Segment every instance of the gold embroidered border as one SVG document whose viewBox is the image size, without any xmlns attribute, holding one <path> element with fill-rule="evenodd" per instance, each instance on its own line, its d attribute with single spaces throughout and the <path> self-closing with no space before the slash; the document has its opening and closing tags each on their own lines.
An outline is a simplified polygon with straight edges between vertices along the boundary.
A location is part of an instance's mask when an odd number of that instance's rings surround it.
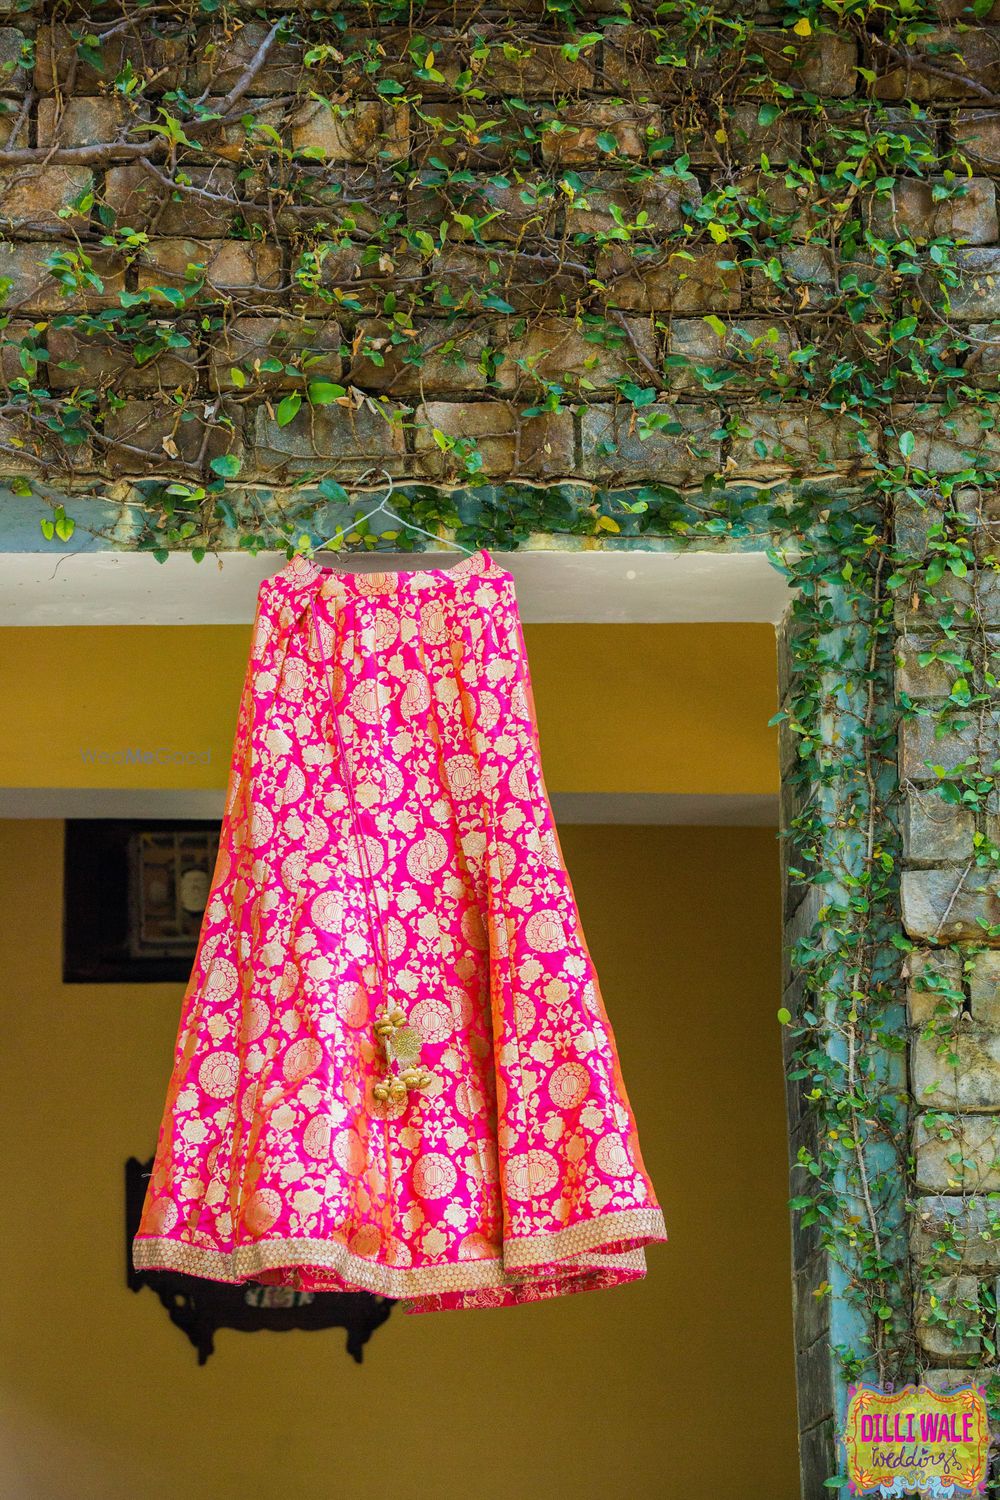
<svg viewBox="0 0 1000 1500">
<path fill-rule="evenodd" d="M 535 1279 L 533 1272 L 546 1267 L 544 1279 L 549 1280 L 597 1269 L 618 1270 L 641 1274 L 646 1266 L 642 1248 L 618 1253 L 601 1252 L 602 1246 L 622 1240 L 665 1238 L 662 1214 L 659 1209 L 635 1209 L 604 1216 L 549 1234 L 539 1234 L 505 1242 L 502 1257 L 415 1268 L 399 1268 L 381 1265 L 353 1254 L 343 1243 L 321 1239 L 269 1240 L 239 1247 L 230 1254 L 167 1238 L 141 1237 L 133 1242 L 133 1262 L 137 1270 L 170 1270 L 227 1282 L 243 1282 L 264 1271 L 288 1267 L 314 1266 L 373 1293 L 397 1299 L 410 1299 L 447 1292 L 460 1292 L 522 1284 Z M 586 1265 L 577 1260 L 586 1253 Z M 553 1271 L 553 1259 L 561 1264 Z"/>
<path fill-rule="evenodd" d="M 636 1239 L 661 1240 L 667 1237 L 661 1209 L 656 1208 L 624 1211 L 548 1233 L 537 1233 L 525 1237 L 505 1240 L 503 1247 L 504 1266 L 512 1268 L 526 1268 L 572 1258 L 611 1242 Z M 609 1255 L 609 1260 L 618 1265 L 628 1251 Z"/>
</svg>

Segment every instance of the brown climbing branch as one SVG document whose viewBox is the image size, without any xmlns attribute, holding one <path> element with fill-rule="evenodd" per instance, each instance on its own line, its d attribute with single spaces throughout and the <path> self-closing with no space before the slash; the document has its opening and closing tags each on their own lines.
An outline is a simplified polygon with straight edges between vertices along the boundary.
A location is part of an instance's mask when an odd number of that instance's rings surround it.
<svg viewBox="0 0 1000 1500">
<path fill-rule="evenodd" d="M 0 150 L 0 167 L 39 164 L 98 166 L 116 162 L 149 159 L 166 154 L 169 148 L 163 140 L 156 139 L 146 142 L 119 141 L 95 143 L 83 146 L 29 147 Z M 226 123 L 236 106 L 249 90 L 265 63 L 280 29 L 286 23 L 283 19 L 274 23 L 235 84 L 212 113 L 211 118 L 184 122 L 184 132 L 189 136 L 200 134 Z"/>
<path fill-rule="evenodd" d="M 230 113 L 238 101 L 243 98 L 258 75 L 265 63 L 279 31 L 286 23 L 285 18 L 281 18 L 273 24 L 234 86 L 221 102 L 217 111 L 212 112 L 223 118 Z"/>
</svg>

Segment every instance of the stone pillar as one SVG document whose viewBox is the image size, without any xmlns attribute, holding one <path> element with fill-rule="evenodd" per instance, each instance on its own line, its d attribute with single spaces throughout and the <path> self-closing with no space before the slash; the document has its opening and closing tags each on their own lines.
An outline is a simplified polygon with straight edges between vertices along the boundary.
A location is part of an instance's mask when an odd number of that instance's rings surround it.
<svg viewBox="0 0 1000 1500">
<path fill-rule="evenodd" d="M 899 955 L 891 939 L 898 930 L 898 891 L 893 859 L 898 838 L 890 810 L 895 784 L 890 635 L 885 630 L 880 571 L 845 588 L 824 582 L 794 604 L 778 631 L 781 753 L 785 964 L 783 1005 L 792 1018 L 784 1029 L 791 1173 L 793 1290 L 802 1496 L 807 1500 L 829 1493 L 824 1482 L 844 1469 L 837 1441 L 851 1379 L 898 1380 L 907 1370 L 907 1339 L 911 1317 L 907 1279 L 867 1275 L 876 1260 L 906 1262 L 904 1178 L 896 1148 L 906 1143 L 904 1015 L 899 995 Z M 853 1093 L 878 1100 L 875 1109 L 853 1109 Z M 887 853 L 872 874 L 872 849 Z"/>
<path fill-rule="evenodd" d="M 829 1351 L 831 1302 L 828 1298 L 818 1299 L 812 1293 L 826 1278 L 828 1260 L 821 1246 L 818 1223 L 803 1228 L 801 1214 L 791 1214 L 793 1315 L 795 1342 L 800 1460 L 804 1498 L 829 1475 L 836 1473 L 833 1378 Z M 792 961 L 793 946 L 814 927 L 820 904 L 820 890 L 790 876 L 801 852 L 791 835 L 781 841 L 784 942 L 782 977 L 784 1006 L 796 1017 L 803 1011 L 805 990 L 803 978 Z M 790 1076 L 794 1070 L 793 1033 L 783 1030 L 790 1165 L 790 1196 L 804 1191 L 803 1170 L 796 1164 L 801 1147 L 815 1155 L 819 1142 L 818 1116 L 804 1107 L 801 1084 Z M 807 787 L 793 778 L 798 761 L 798 739 L 784 720 L 779 729 L 781 785 L 781 828 L 787 832 L 803 810 Z M 790 712 L 799 683 L 794 654 L 797 624 L 789 610 L 778 631 L 779 702 L 783 711 Z"/>
</svg>

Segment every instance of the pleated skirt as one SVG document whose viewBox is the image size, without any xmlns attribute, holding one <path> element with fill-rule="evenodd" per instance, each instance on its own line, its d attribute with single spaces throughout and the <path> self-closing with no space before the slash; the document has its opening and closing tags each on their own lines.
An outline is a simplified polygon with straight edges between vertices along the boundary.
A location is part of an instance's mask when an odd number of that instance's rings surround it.
<svg viewBox="0 0 1000 1500">
<path fill-rule="evenodd" d="M 275 1284 L 313 1291 L 362 1289 L 405 1300 L 409 1311 L 495 1306 L 607 1287 L 645 1275 L 644 1245 L 666 1238 L 663 1217 L 646 1172 L 611 1030 L 545 789 L 527 658 L 512 577 L 483 549 L 447 569 L 347 574 L 298 557 L 261 586 L 239 713 L 218 856 L 180 1021 L 155 1158 L 133 1256 L 138 1269 L 171 1269 L 219 1281 Z"/>
</svg>

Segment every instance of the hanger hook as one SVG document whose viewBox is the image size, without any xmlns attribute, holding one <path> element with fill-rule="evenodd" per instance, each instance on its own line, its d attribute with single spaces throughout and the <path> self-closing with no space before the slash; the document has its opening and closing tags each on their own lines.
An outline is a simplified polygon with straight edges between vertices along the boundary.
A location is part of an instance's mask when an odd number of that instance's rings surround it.
<svg viewBox="0 0 1000 1500">
<path fill-rule="evenodd" d="M 406 520 L 387 506 L 395 490 L 394 478 L 386 469 L 369 469 L 361 476 L 360 483 L 373 474 L 379 474 L 384 477 L 388 485 L 387 493 L 382 500 L 364 515 L 353 519 L 351 524 L 355 526 L 370 519 L 381 512 L 396 522 L 401 528 L 415 531 L 443 545 L 454 547 L 469 556 L 473 555 L 473 550 L 451 538 L 444 538 L 410 520 Z M 328 544 L 333 538 L 327 538 L 324 545 Z M 341 526 L 340 532 L 342 536 L 345 528 Z"/>
</svg>

